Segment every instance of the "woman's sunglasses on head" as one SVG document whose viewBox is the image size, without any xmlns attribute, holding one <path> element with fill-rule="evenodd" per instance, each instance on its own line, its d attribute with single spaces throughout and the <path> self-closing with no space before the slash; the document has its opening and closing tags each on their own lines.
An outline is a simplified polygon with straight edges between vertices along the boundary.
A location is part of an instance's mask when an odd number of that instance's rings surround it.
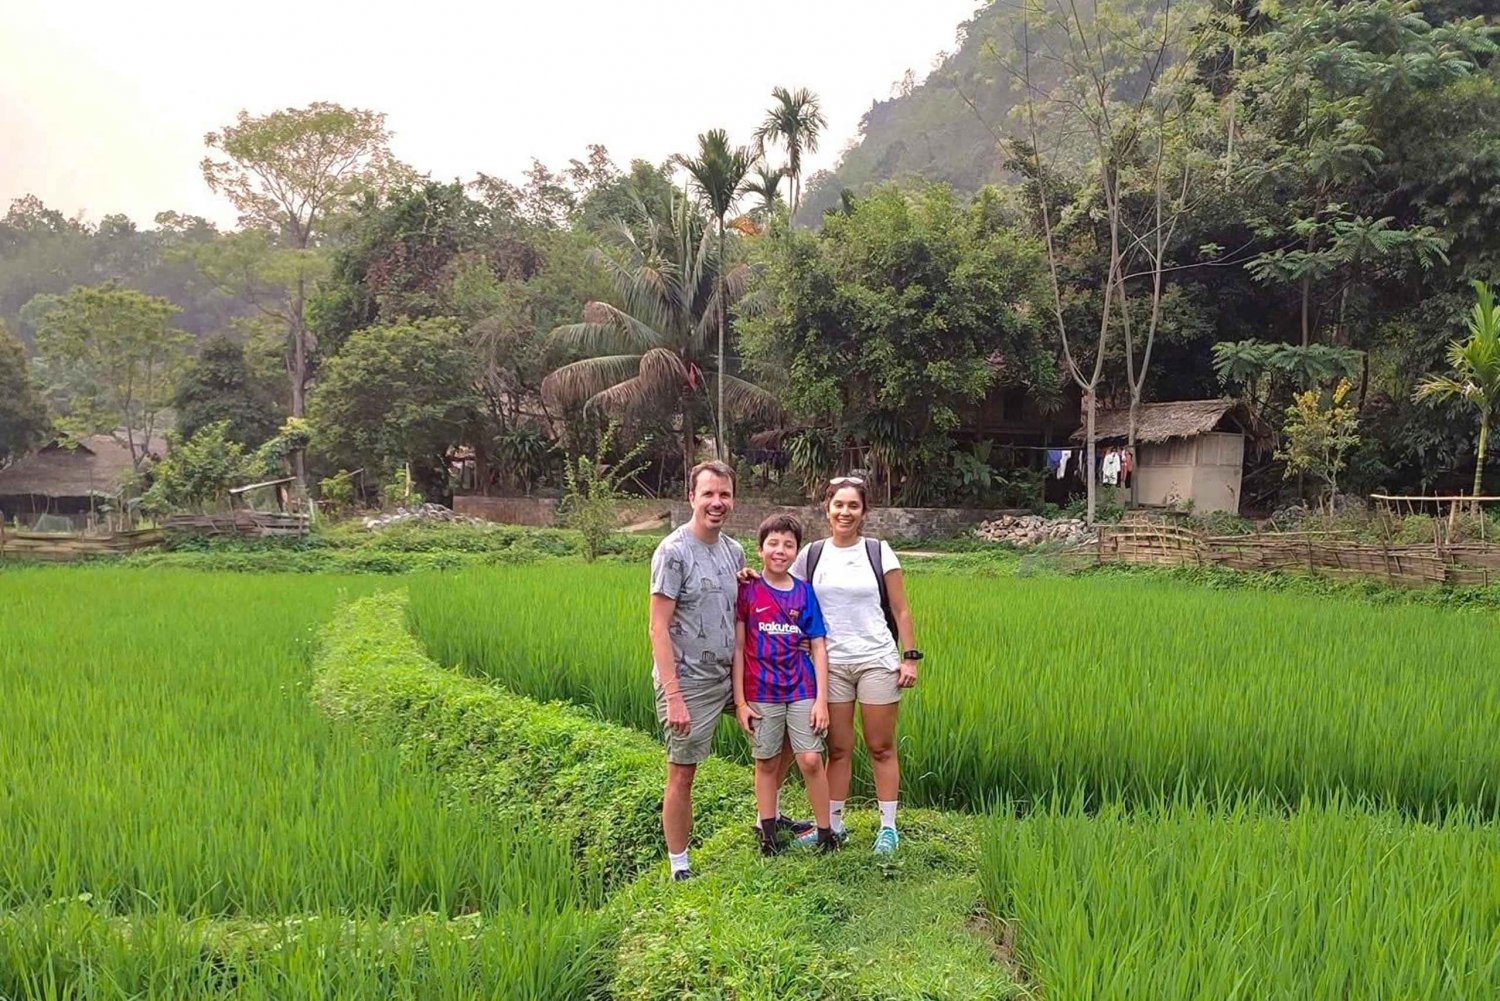
<svg viewBox="0 0 1500 1001">
<path fill-rule="evenodd" d="M 862 486 L 866 484 L 863 478 L 851 476 L 845 476 L 843 477 L 836 477 L 829 480 L 829 486 L 852 485 Z"/>
</svg>

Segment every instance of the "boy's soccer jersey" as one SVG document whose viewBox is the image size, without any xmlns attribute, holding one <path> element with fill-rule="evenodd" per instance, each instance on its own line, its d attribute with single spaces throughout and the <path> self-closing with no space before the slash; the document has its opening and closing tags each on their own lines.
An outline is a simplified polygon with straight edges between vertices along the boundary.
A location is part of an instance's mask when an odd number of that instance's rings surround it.
<svg viewBox="0 0 1500 1001">
<path fill-rule="evenodd" d="M 827 636 L 822 614 L 810 583 L 793 579 L 791 588 L 784 591 L 772 587 L 761 578 L 740 584 L 737 605 L 737 618 L 745 623 L 745 665 L 744 692 L 747 702 L 789 703 L 817 697 L 816 677 L 810 656 L 803 648 L 804 640 Z"/>
</svg>

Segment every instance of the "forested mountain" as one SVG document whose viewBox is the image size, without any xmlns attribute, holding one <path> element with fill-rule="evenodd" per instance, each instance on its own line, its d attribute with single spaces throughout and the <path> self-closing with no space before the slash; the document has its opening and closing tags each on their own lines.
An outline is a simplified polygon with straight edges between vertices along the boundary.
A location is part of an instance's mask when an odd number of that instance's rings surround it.
<svg viewBox="0 0 1500 1001">
<path fill-rule="evenodd" d="M 826 209 L 838 205 L 843 190 L 860 191 L 877 182 L 916 176 L 950 185 L 969 193 L 1006 177 L 991 128 L 1004 129 L 1011 109 L 1020 99 L 1021 89 L 1001 71 L 1000 58 L 1015 49 L 1016 18 L 1013 4 L 993 3 L 958 28 L 959 45 L 920 83 L 909 73 L 889 99 L 874 101 L 861 122 L 858 142 L 846 151 L 835 168 L 812 175 L 797 221 L 812 225 Z"/>
</svg>

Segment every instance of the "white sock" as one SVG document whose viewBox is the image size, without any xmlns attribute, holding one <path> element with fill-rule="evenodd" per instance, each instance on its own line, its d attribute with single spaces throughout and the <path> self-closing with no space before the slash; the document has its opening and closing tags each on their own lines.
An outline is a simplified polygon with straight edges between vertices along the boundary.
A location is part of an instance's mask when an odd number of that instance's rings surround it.
<svg viewBox="0 0 1500 1001">
<path fill-rule="evenodd" d="M 881 826 L 894 829 L 896 826 L 896 816 L 898 801 L 878 801 L 878 806 L 881 818 Z"/>
<path fill-rule="evenodd" d="M 686 871 L 690 870 L 689 853 L 686 849 L 680 853 L 674 853 L 668 852 L 668 856 L 672 874 L 682 871 Z"/>
<path fill-rule="evenodd" d="M 830 819 L 831 829 L 837 832 L 845 831 L 844 816 L 845 801 L 834 801 L 830 800 Z"/>
</svg>

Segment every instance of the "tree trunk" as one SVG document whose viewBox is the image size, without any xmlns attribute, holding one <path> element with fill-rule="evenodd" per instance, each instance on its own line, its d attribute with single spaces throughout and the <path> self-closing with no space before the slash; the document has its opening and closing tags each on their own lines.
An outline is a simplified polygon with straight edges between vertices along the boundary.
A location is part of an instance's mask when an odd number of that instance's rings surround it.
<svg viewBox="0 0 1500 1001">
<path fill-rule="evenodd" d="M 1089 392 L 1085 398 L 1087 408 L 1086 419 L 1086 441 L 1084 474 L 1086 479 L 1086 495 L 1087 499 L 1086 522 L 1091 526 L 1095 523 L 1097 506 L 1095 465 L 1096 449 L 1096 417 L 1097 403 L 1095 393 Z"/>
<path fill-rule="evenodd" d="M 720 461 L 727 461 L 728 453 L 726 437 L 725 400 L 725 388 L 724 384 L 726 363 L 725 334 L 725 301 L 727 290 L 724 278 L 725 264 L 724 256 L 725 246 L 724 220 L 721 215 L 719 222 L 719 259 L 718 264 L 720 289 L 718 299 L 718 348 L 716 454 Z"/>
<path fill-rule="evenodd" d="M 683 405 L 681 416 L 683 427 L 683 488 L 684 494 L 689 494 L 691 487 L 689 479 L 691 470 L 695 464 L 696 426 L 693 408 L 690 402 Z"/>
<path fill-rule="evenodd" d="M 1477 451 L 1476 467 L 1472 491 L 1473 499 L 1473 514 L 1480 515 L 1481 507 L 1479 499 L 1482 494 L 1482 480 L 1487 450 L 1489 426 L 1489 416 L 1487 412 L 1481 414 L 1480 434 Z"/>
<path fill-rule="evenodd" d="M 304 279 L 299 276 L 296 293 L 291 304 L 290 318 L 293 358 L 291 377 L 291 405 L 293 418 L 305 417 L 305 397 L 308 364 L 304 326 L 305 288 Z M 304 449 L 298 449 L 292 454 L 293 468 L 299 502 L 305 511 L 308 489 Z"/>
</svg>

